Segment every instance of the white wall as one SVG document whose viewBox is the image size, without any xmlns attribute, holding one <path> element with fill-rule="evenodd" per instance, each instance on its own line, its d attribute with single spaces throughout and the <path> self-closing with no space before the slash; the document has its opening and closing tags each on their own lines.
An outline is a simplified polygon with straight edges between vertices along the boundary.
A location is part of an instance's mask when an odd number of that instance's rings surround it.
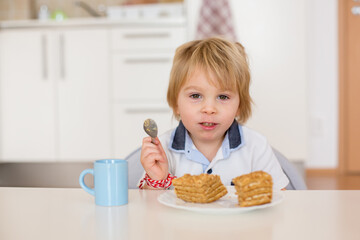
<svg viewBox="0 0 360 240">
<path fill-rule="evenodd" d="M 248 125 L 267 136 L 271 144 L 292 160 L 306 160 L 307 167 L 318 168 L 336 167 L 337 163 L 337 6 L 336 0 L 271 0 L 230 0 L 238 39 L 245 47 L 249 55 L 252 74 L 252 95 L 255 102 L 254 113 Z M 193 39 L 196 29 L 198 11 L 201 4 L 201 0 L 188 0 L 187 5 L 189 20 L 189 39 Z"/>
<path fill-rule="evenodd" d="M 306 40 L 307 46 L 307 68 L 309 112 L 309 139 L 308 143 L 309 159 L 306 166 L 313 168 L 330 168 L 337 167 L 338 163 L 338 65 L 338 20 L 337 16 L 338 12 L 337 0 L 306 0 L 306 20 L 307 36 Z"/>
</svg>

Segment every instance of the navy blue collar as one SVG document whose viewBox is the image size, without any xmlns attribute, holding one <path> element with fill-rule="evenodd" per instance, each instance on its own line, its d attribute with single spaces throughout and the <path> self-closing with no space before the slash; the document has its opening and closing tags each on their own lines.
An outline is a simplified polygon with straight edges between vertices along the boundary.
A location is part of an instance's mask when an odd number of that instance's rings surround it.
<svg viewBox="0 0 360 240">
<path fill-rule="evenodd" d="M 241 132 L 242 134 L 241 127 L 235 119 L 234 121 L 230 127 L 227 131 L 227 135 L 229 143 L 229 148 L 231 149 L 235 149 L 239 147 L 243 142 L 241 134 Z M 185 150 L 186 130 L 185 126 L 183 125 L 182 121 L 180 121 L 178 127 L 177 127 L 173 136 L 171 147 L 173 150 L 182 151 L 180 150 Z"/>
</svg>

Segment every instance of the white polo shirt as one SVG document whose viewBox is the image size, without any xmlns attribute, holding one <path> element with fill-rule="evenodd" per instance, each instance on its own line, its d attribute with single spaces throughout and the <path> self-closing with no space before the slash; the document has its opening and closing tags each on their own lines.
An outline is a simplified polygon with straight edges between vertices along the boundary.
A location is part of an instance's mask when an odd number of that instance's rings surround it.
<svg viewBox="0 0 360 240">
<path fill-rule="evenodd" d="M 219 175 L 224 185 L 228 186 L 232 185 L 232 179 L 238 176 L 259 170 L 263 170 L 271 175 L 273 179 L 273 190 L 279 190 L 286 187 L 289 182 L 265 137 L 258 133 L 244 126 L 239 125 L 235 120 L 227 132 L 222 144 L 213 160 L 211 162 L 200 152 L 196 148 L 182 122 L 180 121 L 178 127 L 165 133 L 159 137 L 168 159 L 169 165 L 169 172 L 173 175 L 180 177 L 187 173 L 193 175 L 197 175 L 202 173 L 206 173 Z"/>
</svg>

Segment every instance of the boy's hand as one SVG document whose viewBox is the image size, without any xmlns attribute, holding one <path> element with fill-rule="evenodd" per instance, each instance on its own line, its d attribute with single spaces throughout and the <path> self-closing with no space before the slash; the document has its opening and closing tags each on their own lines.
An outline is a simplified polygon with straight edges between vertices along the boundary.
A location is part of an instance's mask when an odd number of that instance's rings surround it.
<svg viewBox="0 0 360 240">
<path fill-rule="evenodd" d="M 158 138 L 154 139 L 153 143 L 151 142 L 152 138 L 150 137 L 144 137 L 141 152 L 141 165 L 142 163 L 144 169 L 152 180 L 162 180 L 167 178 L 168 174 L 168 161 L 164 150 Z"/>
</svg>

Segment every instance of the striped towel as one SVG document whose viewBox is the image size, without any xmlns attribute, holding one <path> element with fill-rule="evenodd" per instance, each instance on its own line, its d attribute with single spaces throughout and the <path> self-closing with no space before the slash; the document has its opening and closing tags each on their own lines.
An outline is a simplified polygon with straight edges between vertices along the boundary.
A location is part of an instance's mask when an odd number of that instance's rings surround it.
<svg viewBox="0 0 360 240">
<path fill-rule="evenodd" d="M 200 10 L 200 14 L 198 23 L 197 28 L 196 39 L 202 39 L 215 36 L 221 36 L 230 40 L 236 41 L 236 37 L 233 25 L 232 17 L 228 0 L 203 0 L 202 5 Z"/>
</svg>

